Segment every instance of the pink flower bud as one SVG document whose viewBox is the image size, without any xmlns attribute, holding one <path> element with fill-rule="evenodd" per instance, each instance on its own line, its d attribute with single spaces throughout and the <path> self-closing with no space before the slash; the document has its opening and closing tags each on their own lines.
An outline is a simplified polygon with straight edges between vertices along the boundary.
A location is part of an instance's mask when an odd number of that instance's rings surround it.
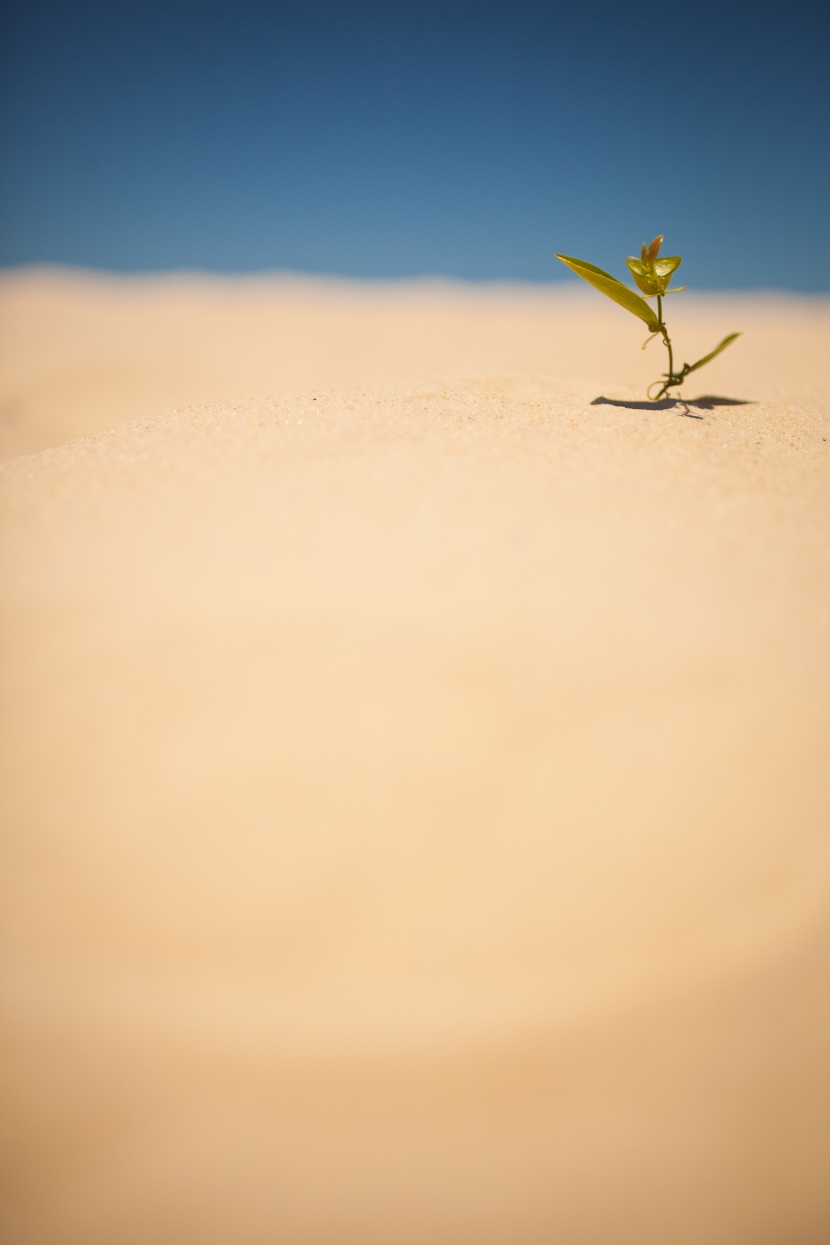
<svg viewBox="0 0 830 1245">
<path fill-rule="evenodd" d="M 644 260 L 652 263 L 657 259 L 664 236 L 665 235 L 659 235 L 652 240 L 648 247 L 644 256 Z"/>
</svg>

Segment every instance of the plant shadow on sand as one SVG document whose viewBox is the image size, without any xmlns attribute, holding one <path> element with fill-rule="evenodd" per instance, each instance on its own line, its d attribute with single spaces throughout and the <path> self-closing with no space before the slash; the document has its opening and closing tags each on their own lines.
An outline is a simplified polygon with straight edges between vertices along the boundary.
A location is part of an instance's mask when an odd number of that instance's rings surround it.
<svg viewBox="0 0 830 1245">
<path fill-rule="evenodd" d="M 592 401 L 590 405 L 608 405 L 632 410 L 669 411 L 688 418 L 703 419 L 703 415 L 694 413 L 693 408 L 707 411 L 719 406 L 734 406 L 755 404 L 750 400 L 741 399 L 717 395 L 702 395 L 694 399 L 685 400 L 677 398 L 666 398 L 659 401 L 623 401 L 600 396 Z"/>
</svg>

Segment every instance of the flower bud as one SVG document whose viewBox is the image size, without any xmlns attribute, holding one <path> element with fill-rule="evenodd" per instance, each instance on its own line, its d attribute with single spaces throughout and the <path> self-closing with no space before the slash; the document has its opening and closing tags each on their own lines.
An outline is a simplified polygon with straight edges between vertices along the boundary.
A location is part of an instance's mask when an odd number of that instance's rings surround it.
<svg viewBox="0 0 830 1245">
<path fill-rule="evenodd" d="M 644 262 L 648 262 L 652 263 L 657 259 L 664 236 L 660 235 L 653 239 L 647 248 L 643 257 Z"/>
</svg>

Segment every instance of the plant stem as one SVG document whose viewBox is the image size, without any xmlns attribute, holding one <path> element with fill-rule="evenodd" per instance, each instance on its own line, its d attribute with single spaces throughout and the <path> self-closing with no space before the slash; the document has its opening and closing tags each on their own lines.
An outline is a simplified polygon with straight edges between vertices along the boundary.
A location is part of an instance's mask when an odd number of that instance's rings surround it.
<svg viewBox="0 0 830 1245">
<path fill-rule="evenodd" d="M 666 326 L 663 320 L 662 307 L 662 296 L 658 294 L 657 300 L 658 327 L 668 351 L 669 360 L 668 375 L 654 401 L 660 401 L 668 392 L 669 388 L 682 383 L 685 373 L 675 377 L 673 365 L 673 350 Z"/>
<path fill-rule="evenodd" d="M 673 363 L 673 352 L 671 342 L 665 325 L 663 321 L 662 308 L 662 296 L 657 294 L 657 303 L 658 319 L 665 344 L 667 348 L 669 357 L 669 377 L 672 378 L 674 374 Z"/>
</svg>

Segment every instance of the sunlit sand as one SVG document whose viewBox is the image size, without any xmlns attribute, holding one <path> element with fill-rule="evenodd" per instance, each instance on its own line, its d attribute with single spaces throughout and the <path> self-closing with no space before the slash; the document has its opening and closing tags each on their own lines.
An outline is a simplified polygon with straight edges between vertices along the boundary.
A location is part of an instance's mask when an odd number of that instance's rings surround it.
<svg viewBox="0 0 830 1245">
<path fill-rule="evenodd" d="M 690 357 L 735 328 L 745 334 L 677 404 L 644 409 L 643 392 L 664 366 L 658 347 L 591 291 L 191 277 L 128 279 L 36 270 L 2 277 L 1 508 L 3 633 L 2 954 L 4 1240 L 16 1245 L 284 1242 L 288 1245 L 606 1245 L 817 1245 L 830 1231 L 830 839 L 830 307 L 826 301 L 762 296 L 691 298 L 672 311 L 675 342 Z"/>
</svg>

